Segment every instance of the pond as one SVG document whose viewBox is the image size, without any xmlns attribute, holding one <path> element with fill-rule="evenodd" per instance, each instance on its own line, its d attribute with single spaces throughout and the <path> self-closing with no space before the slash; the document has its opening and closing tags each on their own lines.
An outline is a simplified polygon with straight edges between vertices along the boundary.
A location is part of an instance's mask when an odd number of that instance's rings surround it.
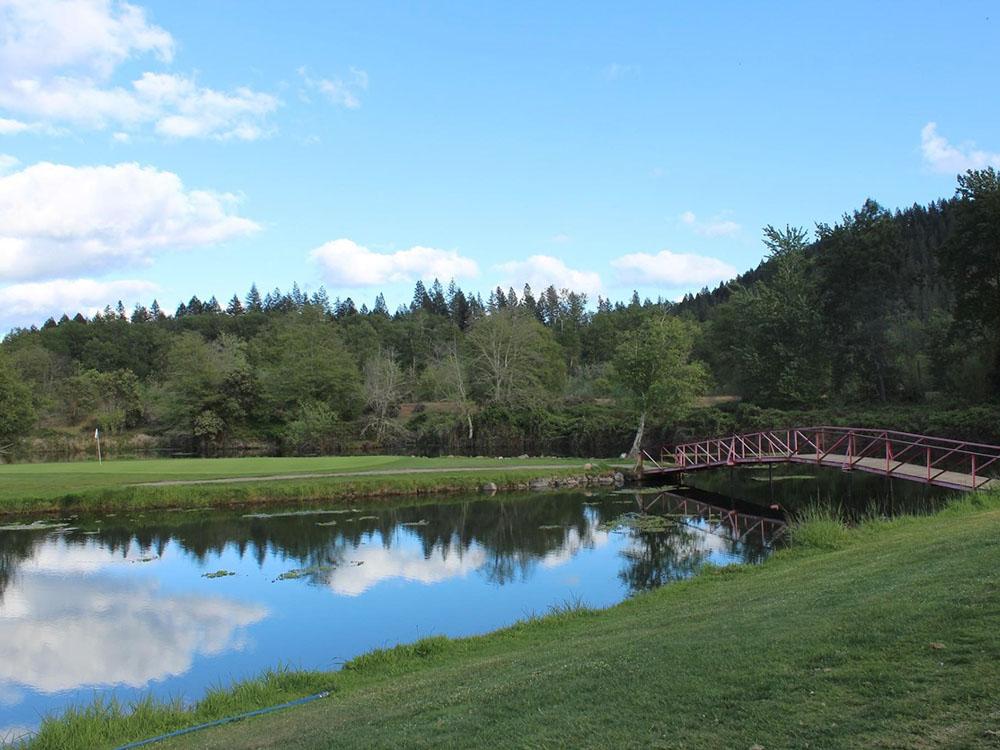
<svg viewBox="0 0 1000 750">
<path fill-rule="evenodd" d="M 41 522 L 0 522 L 0 739 L 32 730 L 42 715 L 104 695 L 128 702 L 148 693 L 194 701 L 209 687 L 252 676 L 277 665 L 313 669 L 335 669 L 359 653 L 433 635 L 460 636 L 483 633 L 569 603 L 605 608 L 636 592 L 690 576 L 705 563 L 757 562 L 765 557 L 783 526 L 779 515 L 737 504 L 719 506 L 658 494 L 552 492 L 429 501 L 399 505 L 314 505 L 256 512 L 207 510 L 63 518 Z"/>
<path fill-rule="evenodd" d="M 682 486 L 724 497 L 734 497 L 766 506 L 777 504 L 784 510 L 791 513 L 808 506 L 821 506 L 837 509 L 848 521 L 874 514 L 888 516 L 934 512 L 959 492 L 908 480 L 890 478 L 858 470 L 844 471 L 805 464 L 772 464 L 760 466 L 745 466 L 707 470 L 685 474 Z"/>
</svg>

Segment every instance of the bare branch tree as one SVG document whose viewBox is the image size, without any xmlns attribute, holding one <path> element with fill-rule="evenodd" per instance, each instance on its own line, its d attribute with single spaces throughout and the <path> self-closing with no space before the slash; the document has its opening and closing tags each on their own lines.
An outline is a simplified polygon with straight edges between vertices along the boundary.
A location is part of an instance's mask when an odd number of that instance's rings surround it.
<svg viewBox="0 0 1000 750">
<path fill-rule="evenodd" d="M 362 434 L 371 430 L 376 440 L 380 442 L 390 433 L 398 431 L 399 427 L 393 419 L 404 390 L 405 381 L 403 372 L 396 360 L 395 352 L 390 349 L 380 349 L 378 353 L 369 359 L 364 367 L 366 407 L 369 412 Z"/>
</svg>

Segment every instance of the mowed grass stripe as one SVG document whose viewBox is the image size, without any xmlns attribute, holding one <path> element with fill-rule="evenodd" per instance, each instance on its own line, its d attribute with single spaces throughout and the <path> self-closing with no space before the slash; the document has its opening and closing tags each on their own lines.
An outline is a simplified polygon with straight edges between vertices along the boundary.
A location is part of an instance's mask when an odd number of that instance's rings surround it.
<svg viewBox="0 0 1000 750">
<path fill-rule="evenodd" d="M 553 466 L 580 470 L 586 461 L 581 459 L 538 458 L 524 459 L 469 458 L 462 457 L 432 458 L 396 456 L 335 456 L 310 458 L 280 457 L 217 459 L 156 459 L 108 461 L 101 465 L 91 462 L 0 465 L 0 513 L 7 506 L 15 505 L 18 510 L 30 510 L 30 500 L 93 499 L 97 493 L 121 490 L 143 484 L 177 482 L 197 482 L 233 479 L 245 483 L 277 476 L 287 476 L 290 482 L 344 475 L 362 476 L 363 473 L 385 472 L 387 477 L 410 472 L 417 474 L 500 470 L 505 474 L 520 471 L 538 471 L 541 476 Z M 142 493 L 130 492 L 131 497 L 140 497 Z M 388 477 L 385 482 L 392 484 L 394 480 Z M 175 497 L 181 498 L 183 493 L 175 493 Z"/>
</svg>

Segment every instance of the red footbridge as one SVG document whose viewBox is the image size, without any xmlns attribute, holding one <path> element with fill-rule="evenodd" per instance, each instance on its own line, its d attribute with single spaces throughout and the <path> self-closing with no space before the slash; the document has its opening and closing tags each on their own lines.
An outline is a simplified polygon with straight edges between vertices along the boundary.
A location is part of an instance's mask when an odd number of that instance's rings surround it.
<svg viewBox="0 0 1000 750">
<path fill-rule="evenodd" d="M 658 461 L 644 451 L 640 465 L 643 476 L 670 475 L 729 466 L 778 463 L 808 464 L 849 471 L 855 470 L 942 487 L 968 491 L 1000 487 L 1000 446 L 948 439 L 889 430 L 824 426 L 763 431 L 694 441 L 664 448 Z"/>
</svg>

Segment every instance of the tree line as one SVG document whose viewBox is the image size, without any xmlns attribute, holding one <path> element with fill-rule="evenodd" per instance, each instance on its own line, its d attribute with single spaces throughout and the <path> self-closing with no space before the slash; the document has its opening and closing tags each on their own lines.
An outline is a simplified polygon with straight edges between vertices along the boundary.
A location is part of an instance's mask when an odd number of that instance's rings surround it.
<svg viewBox="0 0 1000 750">
<path fill-rule="evenodd" d="M 793 410 L 833 405 L 984 403 L 1000 396 L 1000 177 L 990 168 L 961 174 L 954 197 L 892 212 L 870 199 L 831 226 L 764 228 L 766 256 L 758 267 L 724 284 L 674 302 L 659 300 L 595 301 L 569 289 L 494 289 L 485 299 L 454 284 L 417 282 L 411 302 L 390 312 L 381 293 L 371 307 L 318 292 L 251 290 L 222 304 L 193 297 L 170 314 L 154 303 L 127 311 L 121 303 L 89 318 L 80 314 L 13 331 L 0 344 L 0 449 L 14 452 L 27 436 L 44 445 L 89 434 L 96 425 L 109 435 L 178 452 L 208 455 L 246 451 L 303 454 L 377 450 L 440 453 L 550 452 L 607 455 L 661 440 L 669 426 L 689 417 L 699 395 L 728 393 L 757 406 Z"/>
</svg>

